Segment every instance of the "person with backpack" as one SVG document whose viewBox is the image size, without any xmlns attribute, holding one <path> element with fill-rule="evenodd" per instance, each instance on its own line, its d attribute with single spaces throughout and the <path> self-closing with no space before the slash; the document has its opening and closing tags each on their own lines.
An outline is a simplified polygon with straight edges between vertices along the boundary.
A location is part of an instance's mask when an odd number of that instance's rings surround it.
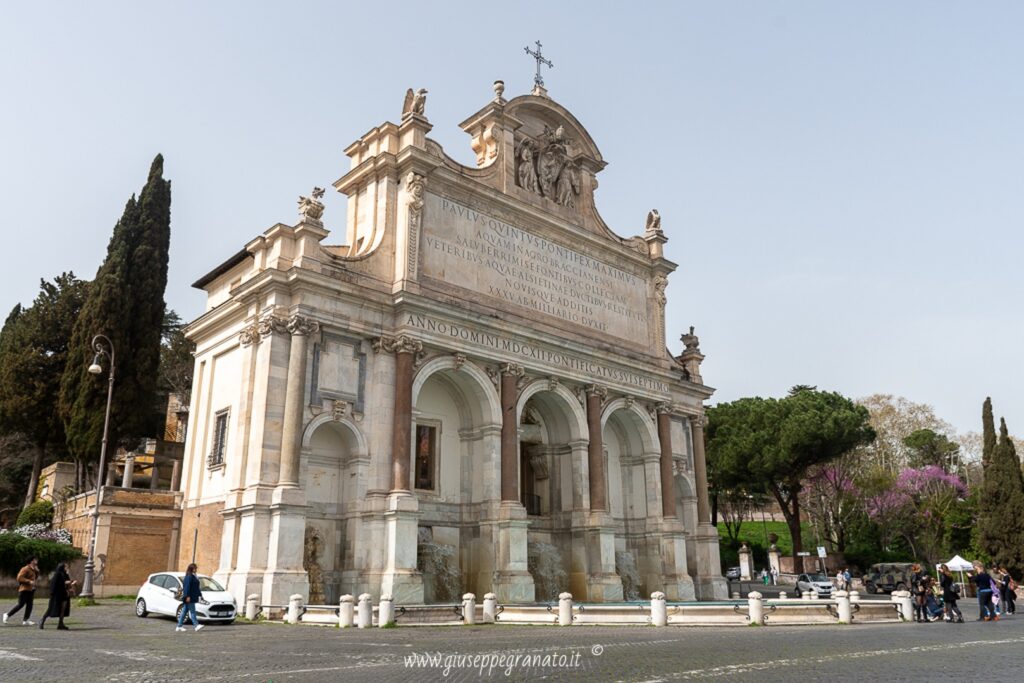
<svg viewBox="0 0 1024 683">
<path fill-rule="evenodd" d="M 940 582 L 944 606 L 944 612 L 949 623 L 964 623 L 963 615 L 959 609 L 957 603 L 959 596 L 959 585 L 955 583 L 951 571 L 945 563 L 940 568 L 941 575 Z"/>
</svg>

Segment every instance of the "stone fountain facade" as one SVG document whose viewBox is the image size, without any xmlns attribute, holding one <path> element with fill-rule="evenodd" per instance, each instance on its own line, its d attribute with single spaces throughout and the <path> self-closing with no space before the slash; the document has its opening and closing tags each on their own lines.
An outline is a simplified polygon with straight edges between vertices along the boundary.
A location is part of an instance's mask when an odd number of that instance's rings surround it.
<svg viewBox="0 0 1024 683">
<path fill-rule="evenodd" d="M 607 163 L 580 121 L 542 89 L 507 101 L 498 81 L 493 99 L 462 123 L 478 162 L 470 168 L 451 159 L 429 135 L 425 91 L 410 91 L 399 124 L 383 122 L 346 148 L 351 167 L 333 186 L 348 198 L 344 230 L 328 230 L 320 188 L 300 198 L 298 222 L 274 225 L 194 285 L 208 292 L 207 311 L 187 328 L 198 347 L 184 470 L 185 517 L 197 524 L 207 567 L 241 600 L 255 592 L 265 604 L 283 604 L 292 593 L 336 602 L 340 594 L 391 594 L 399 604 L 424 601 L 424 579 L 417 556 L 422 538 L 446 548 L 467 593 L 496 593 L 503 603 L 535 600 L 528 547 L 555 548 L 568 591 L 582 601 L 619 601 L 624 596 L 615 554 L 629 553 L 630 584 L 644 596 L 661 590 L 671 599 L 727 597 L 709 511 L 703 448 L 703 402 L 713 394 L 700 375 L 702 355 L 692 327 L 677 358 L 665 346 L 665 288 L 676 265 L 663 256 L 667 234 L 654 210 L 637 236 L 621 238 L 600 218 L 595 203 L 596 176 Z"/>
</svg>

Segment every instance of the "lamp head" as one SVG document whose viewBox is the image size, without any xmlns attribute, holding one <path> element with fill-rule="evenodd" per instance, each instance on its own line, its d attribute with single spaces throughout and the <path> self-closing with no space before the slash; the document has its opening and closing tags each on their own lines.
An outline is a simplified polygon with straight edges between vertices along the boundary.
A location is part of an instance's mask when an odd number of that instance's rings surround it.
<svg viewBox="0 0 1024 683">
<path fill-rule="evenodd" d="M 101 375 L 103 370 L 100 364 L 100 356 L 97 352 L 92 363 L 88 368 L 88 373 L 95 375 Z"/>
</svg>

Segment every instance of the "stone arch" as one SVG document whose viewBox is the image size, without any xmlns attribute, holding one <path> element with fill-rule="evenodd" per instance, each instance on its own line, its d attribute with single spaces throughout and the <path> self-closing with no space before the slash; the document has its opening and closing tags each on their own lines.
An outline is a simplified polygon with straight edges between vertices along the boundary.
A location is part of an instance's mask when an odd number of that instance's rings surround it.
<svg viewBox="0 0 1024 683">
<path fill-rule="evenodd" d="M 350 455 L 356 457 L 364 457 L 369 453 L 366 439 L 358 425 L 346 417 L 335 418 L 331 413 L 322 413 L 314 418 L 307 424 L 302 436 L 301 448 L 306 451 L 310 446 L 314 434 L 322 425 L 334 423 L 342 428 L 343 433 L 347 435 L 347 441 L 351 448 Z"/>
<path fill-rule="evenodd" d="M 624 423 L 634 427 L 637 436 L 641 442 L 641 449 L 643 453 L 657 453 L 661 451 L 655 422 L 645 410 L 635 401 L 630 401 L 625 398 L 618 398 L 611 401 L 605 406 L 601 416 L 601 424 L 604 429 L 612 415 L 617 413 L 616 417 L 621 418 Z"/>
<path fill-rule="evenodd" d="M 464 405 L 460 406 L 460 410 L 465 411 L 475 426 L 494 425 L 501 425 L 501 410 L 496 390 L 487 375 L 472 361 L 464 360 L 460 363 L 456 356 L 440 356 L 429 361 L 419 368 L 414 378 L 412 388 L 412 404 L 415 406 L 423 387 L 430 378 L 442 372 L 444 380 L 461 395 Z"/>
<path fill-rule="evenodd" d="M 586 415 L 577 397 L 564 385 L 552 383 L 544 378 L 529 383 L 521 392 L 516 405 L 517 424 L 521 418 L 528 402 L 532 399 L 544 409 L 544 423 L 549 437 L 564 442 L 578 441 L 588 439 Z"/>
</svg>

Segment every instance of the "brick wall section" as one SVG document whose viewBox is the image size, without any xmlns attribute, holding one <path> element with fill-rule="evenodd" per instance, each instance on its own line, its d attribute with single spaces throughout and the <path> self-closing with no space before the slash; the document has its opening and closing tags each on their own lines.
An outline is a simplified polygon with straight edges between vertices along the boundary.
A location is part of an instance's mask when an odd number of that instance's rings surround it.
<svg viewBox="0 0 1024 683">
<path fill-rule="evenodd" d="M 177 570 L 184 571 L 191 561 L 193 554 L 193 543 L 198 522 L 198 547 L 195 554 L 195 560 L 201 574 L 211 575 L 219 568 L 223 519 L 219 513 L 223 508 L 223 503 L 216 503 L 187 509 L 183 511 Z"/>
</svg>

